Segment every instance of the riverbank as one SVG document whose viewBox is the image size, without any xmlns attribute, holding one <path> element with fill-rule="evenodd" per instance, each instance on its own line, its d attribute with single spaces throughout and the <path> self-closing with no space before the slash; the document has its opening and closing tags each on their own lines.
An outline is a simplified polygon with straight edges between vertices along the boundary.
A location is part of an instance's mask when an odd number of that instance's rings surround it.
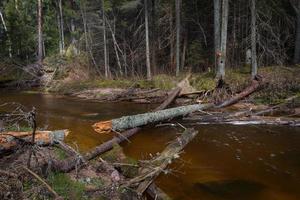
<svg viewBox="0 0 300 200">
<path fill-rule="evenodd" d="M 175 87 L 185 76 L 183 73 L 181 76 L 176 78 L 166 75 L 158 75 L 153 77 L 153 80 L 149 81 L 142 79 L 121 79 L 113 80 L 99 79 L 94 77 L 90 79 L 73 79 L 69 78 L 54 80 L 45 87 L 45 91 L 67 95 L 95 101 L 131 101 L 139 103 L 161 103 L 170 89 Z M 265 79 L 267 83 L 263 88 L 248 99 L 246 101 L 256 104 L 276 104 L 293 95 L 299 94 L 300 90 L 300 67 L 277 67 L 266 67 L 260 69 L 260 75 Z M 189 88 L 183 93 L 177 101 L 190 103 L 196 101 L 209 102 L 222 98 L 217 101 L 221 101 L 228 97 L 228 93 L 222 97 L 217 97 L 212 94 L 216 86 L 216 81 L 213 72 L 199 73 L 192 74 L 185 86 Z M 233 95 L 242 91 L 242 90 L 251 83 L 249 70 L 244 69 L 242 70 L 232 70 L 227 72 L 226 81 L 226 86 L 229 90 L 229 95 Z"/>
</svg>

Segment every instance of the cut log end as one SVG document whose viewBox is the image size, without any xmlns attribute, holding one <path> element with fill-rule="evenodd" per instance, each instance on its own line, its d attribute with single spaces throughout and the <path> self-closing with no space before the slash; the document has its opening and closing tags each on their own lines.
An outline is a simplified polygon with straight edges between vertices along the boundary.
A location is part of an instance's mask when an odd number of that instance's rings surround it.
<svg viewBox="0 0 300 200">
<path fill-rule="evenodd" d="M 93 128 L 97 133 L 104 134 L 110 133 L 112 130 L 112 122 L 111 120 L 109 121 L 102 121 L 94 124 L 93 127 Z"/>
</svg>

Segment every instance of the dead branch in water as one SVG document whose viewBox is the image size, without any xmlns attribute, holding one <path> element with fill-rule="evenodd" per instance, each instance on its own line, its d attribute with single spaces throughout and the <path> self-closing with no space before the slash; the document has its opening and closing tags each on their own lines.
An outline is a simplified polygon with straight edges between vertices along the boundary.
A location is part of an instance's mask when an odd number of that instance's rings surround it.
<svg viewBox="0 0 300 200">
<path fill-rule="evenodd" d="M 182 134 L 171 142 L 164 150 L 160 155 L 145 163 L 145 165 L 141 167 L 139 171 L 140 171 L 138 176 L 130 180 L 123 185 L 126 187 L 132 187 L 136 188 L 137 193 L 141 196 L 145 191 L 153 182 L 158 176 L 158 175 L 166 169 L 168 165 L 172 163 L 175 159 L 179 158 L 179 155 L 183 148 L 199 133 L 193 129 L 186 129 Z"/>
</svg>

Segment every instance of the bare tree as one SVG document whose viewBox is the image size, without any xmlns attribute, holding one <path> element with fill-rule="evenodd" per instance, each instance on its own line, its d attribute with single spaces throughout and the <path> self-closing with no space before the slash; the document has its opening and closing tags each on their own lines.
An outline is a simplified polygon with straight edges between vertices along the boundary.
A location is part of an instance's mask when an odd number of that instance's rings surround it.
<svg viewBox="0 0 300 200">
<path fill-rule="evenodd" d="M 40 66 L 42 66 L 43 54 L 43 38 L 42 33 L 43 35 L 42 30 L 42 0 L 38 0 L 38 9 L 37 7 L 38 13 L 37 15 L 38 25 L 37 29 L 38 33 L 38 48 L 37 61 Z"/>
<path fill-rule="evenodd" d="M 290 2 L 292 6 L 293 7 L 296 14 L 296 38 L 295 42 L 294 59 L 294 63 L 296 64 L 300 64 L 300 1 L 298 0 L 290 0 Z"/>
<path fill-rule="evenodd" d="M 253 80 L 256 77 L 257 73 L 257 58 L 256 45 L 257 41 L 256 37 L 257 33 L 256 28 L 256 0 L 251 0 L 251 63 L 252 69 L 251 73 Z"/>
<path fill-rule="evenodd" d="M 145 24 L 146 40 L 146 58 L 147 74 L 147 79 L 150 80 L 152 79 L 151 71 L 150 60 L 150 55 L 149 38 L 149 22 L 148 5 L 148 0 L 144 0 L 145 17 Z"/>
<path fill-rule="evenodd" d="M 181 26 L 181 0 L 175 0 L 176 14 L 176 76 L 179 76 L 180 68 L 180 42 Z"/>
<path fill-rule="evenodd" d="M 227 38 L 228 20 L 229 2 L 229 0 L 222 0 L 222 7 L 221 30 L 220 51 L 221 55 L 219 60 L 218 63 L 218 67 L 217 78 L 220 80 L 224 80 L 225 78 L 225 70 L 226 58 Z"/>
</svg>

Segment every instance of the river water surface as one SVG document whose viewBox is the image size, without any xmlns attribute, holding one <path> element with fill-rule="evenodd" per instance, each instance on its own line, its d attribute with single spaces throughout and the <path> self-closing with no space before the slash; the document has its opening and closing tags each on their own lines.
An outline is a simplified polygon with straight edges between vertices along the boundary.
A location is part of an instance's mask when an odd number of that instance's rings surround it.
<svg viewBox="0 0 300 200">
<path fill-rule="evenodd" d="M 171 165 L 172 171 L 159 177 L 156 183 L 175 200 L 191 200 L 206 199 L 210 200 L 233 199 L 241 200 L 245 199 L 284 200 L 293 200 L 300 199 L 300 128 L 296 128 L 280 126 L 243 126 L 221 125 L 203 125 L 195 127 L 199 132 L 198 136 L 186 147 L 178 160 Z M 93 131 L 91 125 L 100 120 L 106 120 L 117 117 L 146 112 L 156 106 L 150 105 L 123 103 L 101 103 L 89 102 L 72 98 L 53 95 L 22 93 L 8 93 L 1 91 L 0 96 L 0 104 L 7 102 L 18 102 L 30 108 L 35 105 L 38 113 L 38 126 L 49 130 L 60 129 L 69 129 L 72 133 L 66 138 L 68 143 L 77 145 L 81 152 L 85 152 L 111 138 L 113 135 L 100 135 Z M 176 137 L 177 129 L 168 127 L 145 129 L 130 139 L 130 143 L 123 144 L 126 155 L 137 159 L 147 159 L 164 149 L 168 142 Z"/>
</svg>

